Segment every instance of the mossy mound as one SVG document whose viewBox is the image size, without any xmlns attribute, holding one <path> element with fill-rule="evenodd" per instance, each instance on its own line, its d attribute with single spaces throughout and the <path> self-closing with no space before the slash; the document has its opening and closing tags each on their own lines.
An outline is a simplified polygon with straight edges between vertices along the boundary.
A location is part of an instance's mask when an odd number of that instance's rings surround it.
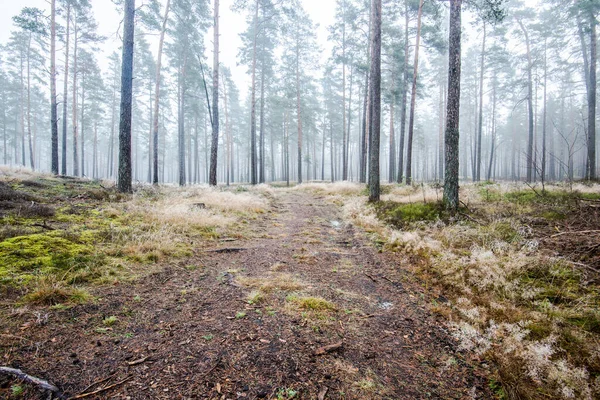
<svg viewBox="0 0 600 400">
<path fill-rule="evenodd" d="M 375 207 L 377 214 L 380 219 L 393 226 L 399 228 L 409 225 L 416 222 L 423 221 L 429 222 L 441 219 L 445 216 L 444 211 L 443 204 L 439 202 L 425 203 L 420 202 L 416 203 L 399 203 L 391 201 L 384 201 L 376 204 Z"/>
</svg>

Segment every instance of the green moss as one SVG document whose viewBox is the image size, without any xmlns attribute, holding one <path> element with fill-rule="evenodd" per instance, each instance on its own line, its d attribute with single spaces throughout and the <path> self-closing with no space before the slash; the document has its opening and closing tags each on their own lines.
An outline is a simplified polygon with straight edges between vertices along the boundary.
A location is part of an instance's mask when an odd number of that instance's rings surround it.
<svg viewBox="0 0 600 400">
<path fill-rule="evenodd" d="M 10 238 L 0 242 L 0 268 L 17 272 L 38 270 L 45 272 L 49 270 L 56 269 L 66 270 L 73 267 L 76 262 L 81 260 L 92 253 L 92 248 L 88 245 L 75 242 L 60 236 L 60 233 L 50 233 L 42 233 Z"/>
<path fill-rule="evenodd" d="M 388 223 L 396 227 L 402 227 L 408 224 L 420 221 L 434 221 L 441 218 L 443 215 L 443 205 L 440 203 L 412 203 L 406 204 L 389 201 L 379 202 L 375 207 L 378 217 Z"/>
<path fill-rule="evenodd" d="M 586 311 L 578 313 L 574 315 L 567 318 L 567 321 L 573 325 L 577 326 L 589 332 L 592 332 L 597 334 L 600 333 L 600 312 L 597 310 L 586 310 Z"/>
<path fill-rule="evenodd" d="M 583 199 L 590 200 L 600 200 L 600 193 L 579 193 L 579 197 Z"/>
<path fill-rule="evenodd" d="M 542 213 L 541 216 L 545 219 L 549 221 L 553 221 L 564 220 L 566 217 L 566 215 L 562 213 L 557 211 L 550 210 Z"/>
<path fill-rule="evenodd" d="M 484 201 L 489 202 L 497 202 L 502 200 L 503 198 L 501 194 L 497 189 L 490 187 L 486 185 L 487 186 L 480 187 L 479 190 L 479 194 Z"/>
</svg>

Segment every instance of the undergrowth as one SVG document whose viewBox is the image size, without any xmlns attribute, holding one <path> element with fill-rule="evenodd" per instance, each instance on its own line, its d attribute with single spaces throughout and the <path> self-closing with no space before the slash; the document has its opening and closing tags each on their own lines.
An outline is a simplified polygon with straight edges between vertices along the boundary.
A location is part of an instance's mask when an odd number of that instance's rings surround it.
<svg viewBox="0 0 600 400">
<path fill-rule="evenodd" d="M 490 385 L 499 398 L 514 399 L 580 398 L 589 399 L 600 397 L 600 294 L 597 277 L 565 256 L 541 247 L 539 233 L 530 225 L 549 226 L 556 232 L 555 226 L 574 213 L 583 213 L 580 201 L 600 199 L 599 189 L 579 186 L 572 189 L 563 187 L 530 188 L 516 185 L 486 183 L 461 187 L 461 197 L 467 206 L 454 219 L 443 214 L 436 187 L 396 187 L 381 203 L 371 207 L 358 198 L 345 201 L 345 216 L 372 234 L 384 249 L 409 253 L 414 272 L 430 286 L 438 287 L 449 302 L 432 304 L 432 310 L 449 319 L 452 333 L 458 339 L 460 348 L 493 361 L 497 368 Z"/>
<path fill-rule="evenodd" d="M 132 195 L 119 194 L 110 183 L 74 178 L 62 178 L 31 173 L 6 171 L 0 183 L 0 291 L 16 290 L 21 293 L 20 301 L 44 305 L 51 305 L 64 302 L 79 303 L 90 299 L 84 288 L 90 285 L 127 281 L 156 270 L 165 259 L 190 257 L 197 249 L 208 246 L 222 235 L 241 237 L 245 231 L 243 223 L 269 210 L 269 188 L 257 188 L 242 191 L 204 187 L 192 187 L 184 188 L 139 186 Z"/>
</svg>

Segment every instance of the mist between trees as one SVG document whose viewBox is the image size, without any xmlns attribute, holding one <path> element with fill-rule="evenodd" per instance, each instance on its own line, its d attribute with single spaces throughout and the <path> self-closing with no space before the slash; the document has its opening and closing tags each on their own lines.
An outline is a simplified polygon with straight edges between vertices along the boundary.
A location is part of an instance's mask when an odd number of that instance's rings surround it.
<svg viewBox="0 0 600 400">
<path fill-rule="evenodd" d="M 218 38 L 218 29 L 211 43 L 205 43 L 205 33 L 219 21 L 221 31 L 231 29 L 218 15 L 219 1 L 157 0 L 135 5 L 134 29 L 130 124 L 131 180 L 135 182 L 193 184 L 207 182 L 214 184 L 352 180 L 401 182 L 442 181 L 447 167 L 446 188 L 453 179 L 550 181 L 597 178 L 596 107 L 597 22 L 600 0 L 546 0 L 537 2 L 488 0 L 459 1 L 415 0 L 336 0 L 336 14 L 328 28 L 331 53 L 324 53 L 317 39 L 315 25 L 299 0 L 240 0 L 220 5 L 247 16 L 237 62 L 248 69 L 247 96 L 243 99 L 227 64 L 219 63 L 218 50 L 230 45 Z M 46 9 L 25 7 L 14 20 L 11 38 L 0 48 L 0 160 L 3 164 L 99 179 L 116 179 L 119 171 L 119 137 L 126 141 L 122 89 L 125 51 L 116 51 L 106 60 L 98 60 L 97 49 L 101 41 L 89 0 L 52 0 Z M 148 34 L 160 37 L 158 50 L 152 49 Z M 127 20 L 123 20 L 120 35 L 127 41 Z M 118 6 L 121 14 L 133 1 Z"/>
</svg>

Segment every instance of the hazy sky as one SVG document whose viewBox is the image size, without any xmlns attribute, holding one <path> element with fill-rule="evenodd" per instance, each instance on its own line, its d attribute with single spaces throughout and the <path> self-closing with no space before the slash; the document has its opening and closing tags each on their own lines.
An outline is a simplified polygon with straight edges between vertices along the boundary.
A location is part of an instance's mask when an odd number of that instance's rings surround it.
<svg viewBox="0 0 600 400">
<path fill-rule="evenodd" d="M 246 15 L 232 12 L 230 8 L 234 0 L 220 0 L 220 62 L 232 70 L 233 77 L 241 92 L 245 94 L 250 81 L 246 73 L 247 67 L 243 65 L 237 66 L 237 56 L 241 41 L 238 35 L 246 29 Z M 120 11 L 111 0 L 90 0 L 93 7 L 94 16 L 98 24 L 98 33 L 108 38 L 101 48 L 105 56 L 109 54 L 120 46 L 120 39 L 116 34 L 122 17 Z M 318 34 L 318 43 L 324 48 L 323 57 L 328 57 L 330 48 L 327 44 L 327 27 L 333 20 L 335 9 L 335 0 L 301 0 L 314 23 L 319 24 Z M 5 44 L 14 28 L 12 17 L 18 14 L 23 7 L 38 7 L 50 15 L 50 6 L 47 0 L 0 0 L 0 43 Z M 205 41 L 208 50 L 205 55 L 212 66 L 212 28 L 207 34 Z M 149 40 L 152 44 L 152 51 L 156 53 L 158 37 L 152 35 Z M 106 68 L 107 63 L 105 57 L 98 57 L 101 67 Z M 141 0 L 136 0 L 136 7 L 142 4 Z M 62 59 L 59 54 L 57 62 L 62 63 Z M 160 0 L 164 5 L 166 0 Z"/>
</svg>

